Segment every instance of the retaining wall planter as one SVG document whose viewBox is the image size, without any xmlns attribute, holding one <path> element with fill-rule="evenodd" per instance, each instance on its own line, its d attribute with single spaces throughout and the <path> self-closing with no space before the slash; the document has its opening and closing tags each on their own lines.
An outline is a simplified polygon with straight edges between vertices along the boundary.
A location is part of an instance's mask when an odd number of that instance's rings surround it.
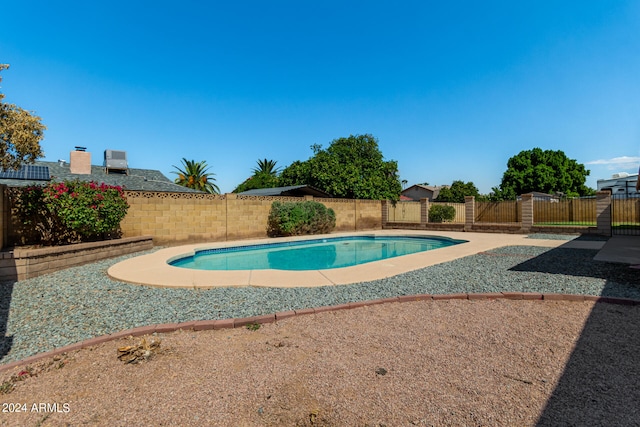
<svg viewBox="0 0 640 427">
<path fill-rule="evenodd" d="M 36 248 L 18 248 L 0 253 L 0 281 L 11 281 L 22 280 L 35 277 L 71 267 L 83 265 L 88 263 L 141 251 L 153 249 L 153 240 L 151 236 L 140 236 L 96 242 L 91 242 L 60 246 Z"/>
<path fill-rule="evenodd" d="M 461 232 L 464 231 L 464 224 L 460 223 L 408 223 L 392 222 L 388 222 L 383 225 L 383 229 L 400 229 L 421 230 L 444 231 L 457 231 Z"/>
</svg>

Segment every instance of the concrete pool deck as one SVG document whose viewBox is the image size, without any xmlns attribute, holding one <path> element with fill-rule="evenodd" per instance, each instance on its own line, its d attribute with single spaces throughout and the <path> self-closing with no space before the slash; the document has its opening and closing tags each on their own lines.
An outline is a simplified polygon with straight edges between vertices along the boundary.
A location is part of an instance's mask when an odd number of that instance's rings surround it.
<svg viewBox="0 0 640 427">
<path fill-rule="evenodd" d="M 184 288 L 204 288 L 254 286 L 269 287 L 311 287 L 349 284 L 380 279 L 493 249 L 505 246 L 536 246 L 553 248 L 558 246 L 589 249 L 601 249 L 605 241 L 579 241 L 532 239 L 526 235 L 512 234 L 416 231 L 412 230 L 375 230 L 362 232 L 336 233 L 321 235 L 204 243 L 165 248 L 152 253 L 128 259 L 114 265 L 108 269 L 108 275 L 115 280 L 135 284 L 159 287 Z M 466 243 L 349 267 L 323 270 L 294 271 L 274 270 L 210 271 L 186 269 L 169 265 L 167 261 L 176 257 L 193 254 L 195 250 L 269 243 L 330 237 L 352 236 L 354 235 L 399 236 L 406 235 L 444 237 L 468 241 Z"/>
</svg>

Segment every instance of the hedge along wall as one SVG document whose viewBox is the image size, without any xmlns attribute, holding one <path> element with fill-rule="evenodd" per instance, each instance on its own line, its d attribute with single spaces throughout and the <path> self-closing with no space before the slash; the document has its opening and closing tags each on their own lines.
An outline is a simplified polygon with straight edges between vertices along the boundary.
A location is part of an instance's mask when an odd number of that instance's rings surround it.
<svg viewBox="0 0 640 427">
<path fill-rule="evenodd" d="M 215 195 L 203 194 L 125 191 L 130 208 L 121 225 L 123 237 L 152 236 L 155 244 L 176 244 L 188 242 L 231 240 L 266 237 L 267 218 L 273 201 L 292 201 L 315 200 L 334 210 L 336 214 L 336 231 L 350 231 L 382 228 L 382 202 L 378 201 L 303 197 L 239 196 L 235 194 Z"/>
</svg>

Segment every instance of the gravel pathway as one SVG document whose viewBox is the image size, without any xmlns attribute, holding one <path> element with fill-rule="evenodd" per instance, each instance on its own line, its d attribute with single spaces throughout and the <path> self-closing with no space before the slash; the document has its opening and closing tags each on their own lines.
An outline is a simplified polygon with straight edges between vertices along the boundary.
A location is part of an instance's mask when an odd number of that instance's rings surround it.
<svg viewBox="0 0 640 427">
<path fill-rule="evenodd" d="M 385 279 L 349 285 L 314 288 L 220 288 L 207 290 L 150 288 L 113 281 L 105 273 L 110 266 L 136 254 L 94 263 L 11 284 L 0 285 L 0 332 L 6 326 L 5 336 L 0 343 L 0 365 L 86 339 L 144 325 L 198 320 L 246 317 L 289 310 L 405 295 L 514 291 L 600 295 L 640 299 L 640 274 L 627 266 L 593 261 L 595 250 L 510 246 L 444 263 Z M 529 238 L 550 238 L 545 235 L 533 235 Z M 569 240 L 576 236 L 553 236 Z"/>
</svg>

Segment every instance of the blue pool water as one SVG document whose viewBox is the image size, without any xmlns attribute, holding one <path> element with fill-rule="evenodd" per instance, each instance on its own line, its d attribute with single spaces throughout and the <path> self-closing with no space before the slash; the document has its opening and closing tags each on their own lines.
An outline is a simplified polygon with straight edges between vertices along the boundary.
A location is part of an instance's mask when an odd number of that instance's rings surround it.
<svg viewBox="0 0 640 427">
<path fill-rule="evenodd" d="M 178 267 L 205 270 L 251 270 L 266 269 L 289 270 L 320 270 L 346 267 L 464 243 L 466 241 L 439 237 L 387 237 L 360 236 L 356 237 L 341 237 L 309 240 L 201 250 L 192 255 L 170 260 L 169 264 Z"/>
</svg>

